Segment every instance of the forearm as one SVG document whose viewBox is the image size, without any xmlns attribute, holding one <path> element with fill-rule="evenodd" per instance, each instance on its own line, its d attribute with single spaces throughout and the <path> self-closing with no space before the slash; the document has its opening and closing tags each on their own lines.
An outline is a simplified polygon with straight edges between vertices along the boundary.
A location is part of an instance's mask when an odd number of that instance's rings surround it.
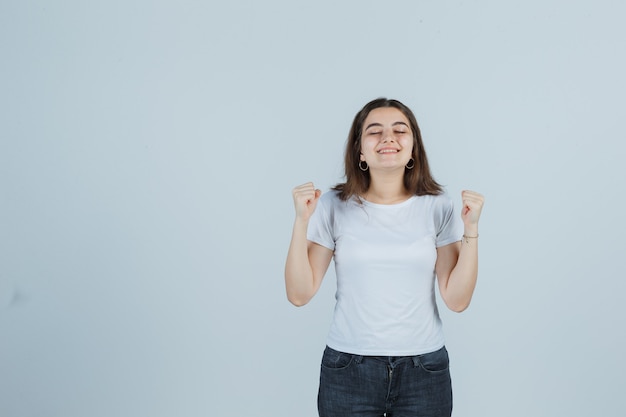
<svg viewBox="0 0 626 417">
<path fill-rule="evenodd" d="M 473 236 L 478 236 L 477 228 L 469 230 L 465 228 L 465 236 L 471 237 L 462 240 L 461 246 L 457 262 L 450 274 L 447 284 L 447 297 L 446 302 L 451 309 L 458 312 L 465 310 L 469 305 L 476 285 L 478 272 L 478 238 L 470 238 Z"/>
<path fill-rule="evenodd" d="M 296 219 L 293 229 L 292 236 L 287 256 L 285 271 L 285 282 L 288 300 L 295 305 L 300 306 L 306 304 L 311 298 L 315 292 L 313 273 L 308 254 L 308 242 L 306 236 L 308 222 Z"/>
</svg>

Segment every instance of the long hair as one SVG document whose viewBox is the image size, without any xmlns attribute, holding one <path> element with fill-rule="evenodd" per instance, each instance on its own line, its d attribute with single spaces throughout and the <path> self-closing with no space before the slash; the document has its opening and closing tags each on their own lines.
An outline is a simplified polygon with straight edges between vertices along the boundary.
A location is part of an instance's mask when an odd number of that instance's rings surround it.
<svg viewBox="0 0 626 417">
<path fill-rule="evenodd" d="M 387 107 L 395 108 L 402 112 L 408 119 L 413 135 L 413 144 L 412 157 L 416 163 L 413 169 L 405 169 L 404 178 L 404 185 L 407 191 L 418 196 L 425 195 L 437 195 L 442 193 L 442 186 L 435 181 L 431 173 L 418 124 L 412 111 L 402 103 L 396 100 L 384 98 L 379 98 L 369 102 L 356 114 L 349 132 L 345 150 L 344 165 L 346 182 L 337 184 L 333 189 L 339 191 L 340 200 L 346 201 L 352 197 L 360 198 L 369 188 L 371 179 L 369 170 L 363 171 L 359 168 L 362 131 L 365 120 L 371 111 L 378 108 Z"/>
</svg>

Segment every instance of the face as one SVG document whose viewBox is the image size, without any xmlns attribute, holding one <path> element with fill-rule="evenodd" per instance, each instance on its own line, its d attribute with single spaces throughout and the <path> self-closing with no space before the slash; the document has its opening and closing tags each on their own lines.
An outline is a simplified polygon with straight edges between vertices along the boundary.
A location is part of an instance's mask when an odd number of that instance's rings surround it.
<svg viewBox="0 0 626 417">
<path fill-rule="evenodd" d="M 361 139 L 361 150 L 360 161 L 366 161 L 371 170 L 383 169 L 387 170 L 394 169 L 403 169 L 412 157 L 413 143 L 413 135 L 409 121 L 401 111 L 392 107 L 383 107 L 372 110 L 365 119 Z"/>
</svg>

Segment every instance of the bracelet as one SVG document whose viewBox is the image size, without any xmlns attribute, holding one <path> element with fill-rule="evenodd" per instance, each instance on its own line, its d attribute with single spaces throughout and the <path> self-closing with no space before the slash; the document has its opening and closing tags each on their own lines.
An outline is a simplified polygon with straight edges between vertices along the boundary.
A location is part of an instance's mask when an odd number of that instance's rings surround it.
<svg viewBox="0 0 626 417">
<path fill-rule="evenodd" d="M 469 239 L 476 239 L 480 236 L 479 235 L 478 233 L 476 236 L 468 236 L 464 234 L 462 235 L 464 243 L 469 243 Z"/>
</svg>

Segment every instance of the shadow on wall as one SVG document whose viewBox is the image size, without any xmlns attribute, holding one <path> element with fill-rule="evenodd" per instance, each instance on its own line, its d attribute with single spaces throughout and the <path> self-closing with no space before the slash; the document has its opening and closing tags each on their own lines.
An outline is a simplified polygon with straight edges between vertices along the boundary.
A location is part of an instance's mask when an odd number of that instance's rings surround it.
<svg viewBox="0 0 626 417">
<path fill-rule="evenodd" d="M 28 300 L 28 296 L 22 291 L 18 288 L 16 284 L 6 281 L 4 282 L 0 281 L 0 311 L 4 311 L 22 304 Z"/>
</svg>

